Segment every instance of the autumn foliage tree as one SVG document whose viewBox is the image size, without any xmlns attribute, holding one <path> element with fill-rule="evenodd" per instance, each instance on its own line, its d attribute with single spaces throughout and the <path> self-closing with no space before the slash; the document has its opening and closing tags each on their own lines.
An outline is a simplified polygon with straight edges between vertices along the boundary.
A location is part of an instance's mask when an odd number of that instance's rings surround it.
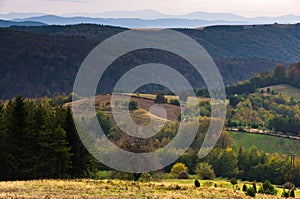
<svg viewBox="0 0 300 199">
<path fill-rule="evenodd" d="M 201 179 L 206 180 L 211 180 L 215 178 L 215 174 L 213 169 L 212 168 L 210 164 L 209 166 L 209 164 L 205 162 L 200 162 L 202 163 L 199 163 L 196 173 L 198 174 Z"/>
<path fill-rule="evenodd" d="M 273 77 L 277 83 L 281 83 L 285 81 L 286 73 L 286 67 L 284 65 L 280 64 L 281 65 L 278 65 L 274 68 L 273 73 Z"/>
<path fill-rule="evenodd" d="M 178 162 L 180 163 L 176 163 L 175 166 L 174 164 L 171 170 L 171 174 L 178 176 L 178 175 L 181 171 L 185 171 L 188 172 L 188 169 L 185 164 Z"/>
</svg>

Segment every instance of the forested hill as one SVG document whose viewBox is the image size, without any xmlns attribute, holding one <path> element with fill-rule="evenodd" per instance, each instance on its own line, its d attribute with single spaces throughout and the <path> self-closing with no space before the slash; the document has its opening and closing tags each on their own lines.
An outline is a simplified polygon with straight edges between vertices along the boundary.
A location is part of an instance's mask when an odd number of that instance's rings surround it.
<svg viewBox="0 0 300 199">
<path fill-rule="evenodd" d="M 0 98 L 4 99 L 12 97 L 18 94 L 28 97 L 32 97 L 36 95 L 46 95 L 50 96 L 57 92 L 60 93 L 67 93 L 71 92 L 76 73 L 81 63 L 87 54 L 100 42 L 109 37 L 127 29 L 106 26 L 86 24 L 79 25 L 59 26 L 22 27 L 0 28 L 0 64 L 1 68 L 0 75 Z M 278 63 L 290 63 L 300 61 L 300 24 L 290 25 L 275 25 L 237 26 L 216 26 L 199 29 L 176 29 L 176 30 L 188 35 L 199 42 L 213 57 L 222 74 L 225 84 L 230 84 L 248 78 L 252 75 L 263 70 L 270 70 Z M 137 65 L 150 62 L 158 62 L 173 66 L 186 76 L 191 82 L 194 87 L 201 87 L 202 84 L 199 77 L 195 77 L 190 65 L 185 61 L 174 55 L 165 56 L 161 51 L 144 51 L 134 52 L 127 56 L 122 57 L 112 64 L 107 74 L 107 78 L 103 80 L 105 86 L 100 88 L 99 92 L 109 92 L 113 84 L 124 72 Z"/>
<path fill-rule="evenodd" d="M 212 26 L 196 29 L 174 29 L 190 36 L 201 44 L 213 57 L 226 58 L 243 58 L 258 57 L 283 61 L 288 62 L 295 62 L 299 61 L 299 55 L 300 51 L 299 47 L 300 39 L 300 23 L 296 24 L 290 25 L 275 24 L 271 25 L 238 25 L 232 26 L 228 25 L 220 26 Z M 51 35 L 72 35 L 83 36 L 90 39 L 101 41 L 116 33 L 127 30 L 124 28 L 86 24 L 82 24 L 80 25 L 58 26 L 26 26 L 16 26 L 11 28 L 23 31 Z"/>
</svg>

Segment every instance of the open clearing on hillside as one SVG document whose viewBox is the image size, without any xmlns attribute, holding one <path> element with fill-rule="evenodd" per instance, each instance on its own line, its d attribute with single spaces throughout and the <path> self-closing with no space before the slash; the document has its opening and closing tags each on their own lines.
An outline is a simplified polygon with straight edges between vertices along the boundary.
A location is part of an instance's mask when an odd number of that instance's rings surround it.
<svg viewBox="0 0 300 199">
<path fill-rule="evenodd" d="M 249 133 L 241 132 L 235 132 L 229 131 L 228 133 L 233 139 L 234 144 L 245 147 L 246 149 L 250 149 L 253 145 L 257 147 L 260 151 L 263 151 L 267 153 L 274 153 L 276 152 L 282 154 L 289 154 L 293 152 L 298 156 L 300 156 L 300 141 L 298 140 L 294 140 L 277 137 L 266 135 Z"/>
<path fill-rule="evenodd" d="M 202 187 L 198 188 L 194 188 L 194 179 L 184 180 L 165 180 L 161 182 L 139 182 L 115 180 L 95 180 L 84 179 L 80 180 L 45 180 L 23 181 L 0 182 L 0 198 L 133 198 L 142 198 L 171 199 L 181 198 L 185 199 L 202 198 L 252 198 L 245 195 L 242 191 L 234 190 L 233 189 L 229 182 L 223 180 L 217 181 L 200 181 Z M 278 195 L 276 196 L 257 194 L 257 198 L 278 198 L 280 195 L 282 190 L 278 188 Z M 237 187 L 241 188 L 244 183 L 239 183 Z M 296 191 L 296 196 L 300 196 L 298 191 Z M 217 183 L 217 188 L 213 187 Z"/>
<path fill-rule="evenodd" d="M 111 113 L 111 95 L 99 95 L 95 96 L 95 106 L 97 110 L 101 109 L 108 113 Z M 162 104 L 161 106 L 166 110 L 167 116 L 166 120 L 167 119 L 171 121 L 177 120 L 177 118 L 181 111 L 180 107 L 170 104 Z M 140 109 L 144 109 L 143 110 L 148 112 L 149 111 L 151 106 L 155 105 L 154 101 L 149 99 L 137 97 L 131 97 L 131 99 L 136 100 Z M 82 99 L 74 102 L 72 102 L 77 104 L 81 104 L 82 107 L 87 106 L 90 104 L 92 99 Z M 116 97 L 117 100 L 123 100 L 128 99 L 121 95 Z M 72 104 L 71 103 L 67 103 L 63 106 L 69 106 Z"/>
<path fill-rule="evenodd" d="M 132 99 L 137 101 L 139 109 L 143 109 L 144 111 L 149 112 L 151 106 L 157 106 L 154 102 L 155 95 L 153 94 L 133 94 L 132 93 L 131 100 Z M 101 109 L 107 112 L 107 113 L 111 114 L 111 95 L 98 95 L 96 96 L 95 97 L 95 106 L 97 110 Z M 158 105 L 161 106 L 166 110 L 167 116 L 167 120 L 172 121 L 176 121 L 181 111 L 181 110 L 180 106 L 173 105 L 168 103 L 164 103 L 166 104 L 162 104 Z M 92 99 L 83 99 L 73 102 L 74 103 L 81 104 L 83 107 L 91 102 Z M 127 96 L 131 94 L 126 94 L 122 95 L 115 95 L 115 99 L 118 100 L 123 100 L 127 99 Z M 167 95 L 166 98 L 169 100 L 178 98 L 175 96 Z M 202 98 L 201 97 L 197 98 L 200 101 L 208 101 L 211 99 L 207 98 Z M 195 98 L 190 96 L 189 100 L 193 101 L 197 99 Z M 67 103 L 63 106 L 70 106 L 71 104 L 72 103 Z M 157 114 L 156 116 L 161 116 L 161 114 Z M 155 107 L 151 107 L 154 108 L 155 110 Z"/>
<path fill-rule="evenodd" d="M 268 87 L 269 88 L 274 91 L 279 93 L 288 100 L 292 97 L 298 100 L 300 100 L 300 89 L 297 88 L 286 84 L 280 84 L 278 85 L 270 86 L 262 88 L 265 92 L 266 91 Z"/>
<path fill-rule="evenodd" d="M 157 97 L 156 96 L 155 94 L 146 94 L 142 93 L 144 94 L 138 93 L 138 94 L 136 93 L 132 93 L 134 94 L 129 94 L 127 95 L 132 95 L 134 97 L 148 99 L 153 100 Z M 173 99 L 178 99 L 178 97 L 173 95 L 165 95 L 165 98 L 169 101 Z M 210 100 L 210 98 L 197 97 L 199 101 L 206 101 Z M 192 98 L 196 98 L 194 97 L 189 97 L 190 99 Z"/>
</svg>

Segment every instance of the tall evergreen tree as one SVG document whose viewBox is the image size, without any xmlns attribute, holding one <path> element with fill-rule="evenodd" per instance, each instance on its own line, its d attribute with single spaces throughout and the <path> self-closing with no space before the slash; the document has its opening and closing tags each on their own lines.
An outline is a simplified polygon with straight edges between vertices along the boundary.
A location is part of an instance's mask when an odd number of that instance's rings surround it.
<svg viewBox="0 0 300 199">
<path fill-rule="evenodd" d="M 54 177 L 54 172 L 52 167 L 51 169 L 51 163 L 53 160 L 53 158 L 51 158 L 51 154 L 54 152 L 49 150 L 49 142 L 51 135 L 51 131 L 46 127 L 49 127 L 48 123 L 49 121 L 48 119 L 49 117 L 45 108 L 40 104 L 34 108 L 34 110 L 32 116 L 32 131 L 33 131 L 32 135 L 34 136 L 36 143 L 36 150 L 34 160 L 34 173 L 37 179 L 38 178 L 47 178 Z"/>
<path fill-rule="evenodd" d="M 32 149 L 31 151 L 32 141 L 29 135 L 29 103 L 24 101 L 24 98 L 18 95 L 14 100 L 9 102 L 6 109 L 5 119 L 6 125 L 7 134 L 6 141 L 10 145 L 7 150 L 7 155 L 9 178 L 12 179 L 26 179 L 30 178 L 29 170 L 32 165 L 31 159 L 32 155 Z"/>
<path fill-rule="evenodd" d="M 8 168 L 7 155 L 6 151 L 8 146 L 7 147 L 6 136 L 7 136 L 4 119 L 4 107 L 2 103 L 0 101 L 0 158 L 1 162 L 0 167 L 0 180 L 4 180 L 8 178 L 7 173 L 8 173 L 7 168 Z"/>
<path fill-rule="evenodd" d="M 71 148 L 70 151 L 72 154 L 71 160 L 72 162 L 72 166 L 70 174 L 75 177 L 87 177 L 90 171 L 94 170 L 96 160 L 93 157 L 87 150 L 82 143 L 78 134 L 76 128 L 73 118 L 73 117 L 70 106 L 65 111 L 65 117 L 63 123 L 63 128 L 66 132 L 67 138 L 68 143 Z"/>
<path fill-rule="evenodd" d="M 66 139 L 66 133 L 60 125 L 56 128 L 55 128 L 51 134 L 50 141 L 49 149 L 54 152 L 52 154 L 52 159 L 53 161 L 51 166 L 54 168 L 55 173 L 55 177 L 60 178 L 67 176 L 68 176 L 68 171 L 70 170 L 71 166 L 71 157 L 70 148 L 68 143 Z"/>
</svg>

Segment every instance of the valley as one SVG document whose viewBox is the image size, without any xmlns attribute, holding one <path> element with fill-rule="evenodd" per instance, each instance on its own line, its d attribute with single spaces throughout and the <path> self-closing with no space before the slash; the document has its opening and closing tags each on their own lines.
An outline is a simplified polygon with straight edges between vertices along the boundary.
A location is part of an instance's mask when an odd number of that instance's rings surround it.
<svg viewBox="0 0 300 199">
<path fill-rule="evenodd" d="M 211 103 L 209 94 L 203 80 L 186 60 L 172 53 L 154 49 L 143 49 L 123 55 L 111 63 L 100 79 L 95 97 L 84 98 L 72 92 L 74 80 L 81 63 L 93 48 L 106 39 L 129 29 L 120 27 L 90 24 L 83 24 L 60 26 L 56 25 L 46 26 L 13 26 L 0 29 L 0 56 L 6 59 L 0 59 L 0 142 L 0 159 L 4 161 L 0 166 L 0 198 L 67 198 L 71 197 L 86 198 L 210 198 L 248 198 L 253 195 L 259 198 L 277 198 L 295 192 L 296 197 L 300 197 L 300 191 L 291 187 L 300 187 L 300 56 L 300 24 L 240 25 L 212 26 L 193 29 L 173 29 L 192 38 L 204 47 L 214 60 L 224 80 L 226 95 L 226 115 L 225 126 L 220 134 L 213 134 L 217 141 L 211 151 L 203 158 L 199 158 L 199 149 L 208 150 L 203 144 L 211 121 L 217 118 L 211 118 Z M 95 157 L 80 135 L 74 121 L 82 121 L 92 128 L 95 120 L 101 127 L 104 135 L 95 134 L 88 144 L 98 144 L 96 149 L 100 149 L 106 138 L 116 146 L 127 152 L 136 153 L 155 152 L 171 143 L 176 136 L 181 122 L 184 127 L 183 138 L 190 138 L 193 131 L 192 124 L 197 121 L 198 128 L 194 139 L 189 146 L 183 149 L 178 147 L 163 153 L 151 162 L 143 162 L 147 164 L 156 163 L 160 165 L 163 159 L 181 154 L 175 161 L 157 171 L 142 174 L 116 171 Z M 153 84 L 140 87 L 133 93 L 119 92 L 115 101 L 111 103 L 111 92 L 118 79 L 134 67 L 149 62 L 159 63 L 171 66 L 189 80 L 197 96 L 192 98 L 186 93 L 176 96 L 166 88 Z M 131 130 L 131 119 L 140 127 L 149 125 L 156 134 L 148 138 L 131 136 L 122 129 Z M 100 154 L 121 164 L 118 158 L 110 154 L 114 150 L 108 147 Z M 113 113 L 120 113 L 121 125 L 117 124 L 113 117 Z M 82 109 L 85 117 L 75 118 L 73 114 Z M 97 113 L 95 118 L 89 117 L 94 107 Z M 121 111 L 129 109 L 130 119 Z M 195 112 L 199 108 L 200 115 L 188 114 Z M 79 124 L 79 130 L 87 130 Z M 185 105 L 181 113 L 181 104 Z M 151 119 L 160 124 L 151 123 Z M 192 100 L 197 105 L 190 105 Z"/>
</svg>

